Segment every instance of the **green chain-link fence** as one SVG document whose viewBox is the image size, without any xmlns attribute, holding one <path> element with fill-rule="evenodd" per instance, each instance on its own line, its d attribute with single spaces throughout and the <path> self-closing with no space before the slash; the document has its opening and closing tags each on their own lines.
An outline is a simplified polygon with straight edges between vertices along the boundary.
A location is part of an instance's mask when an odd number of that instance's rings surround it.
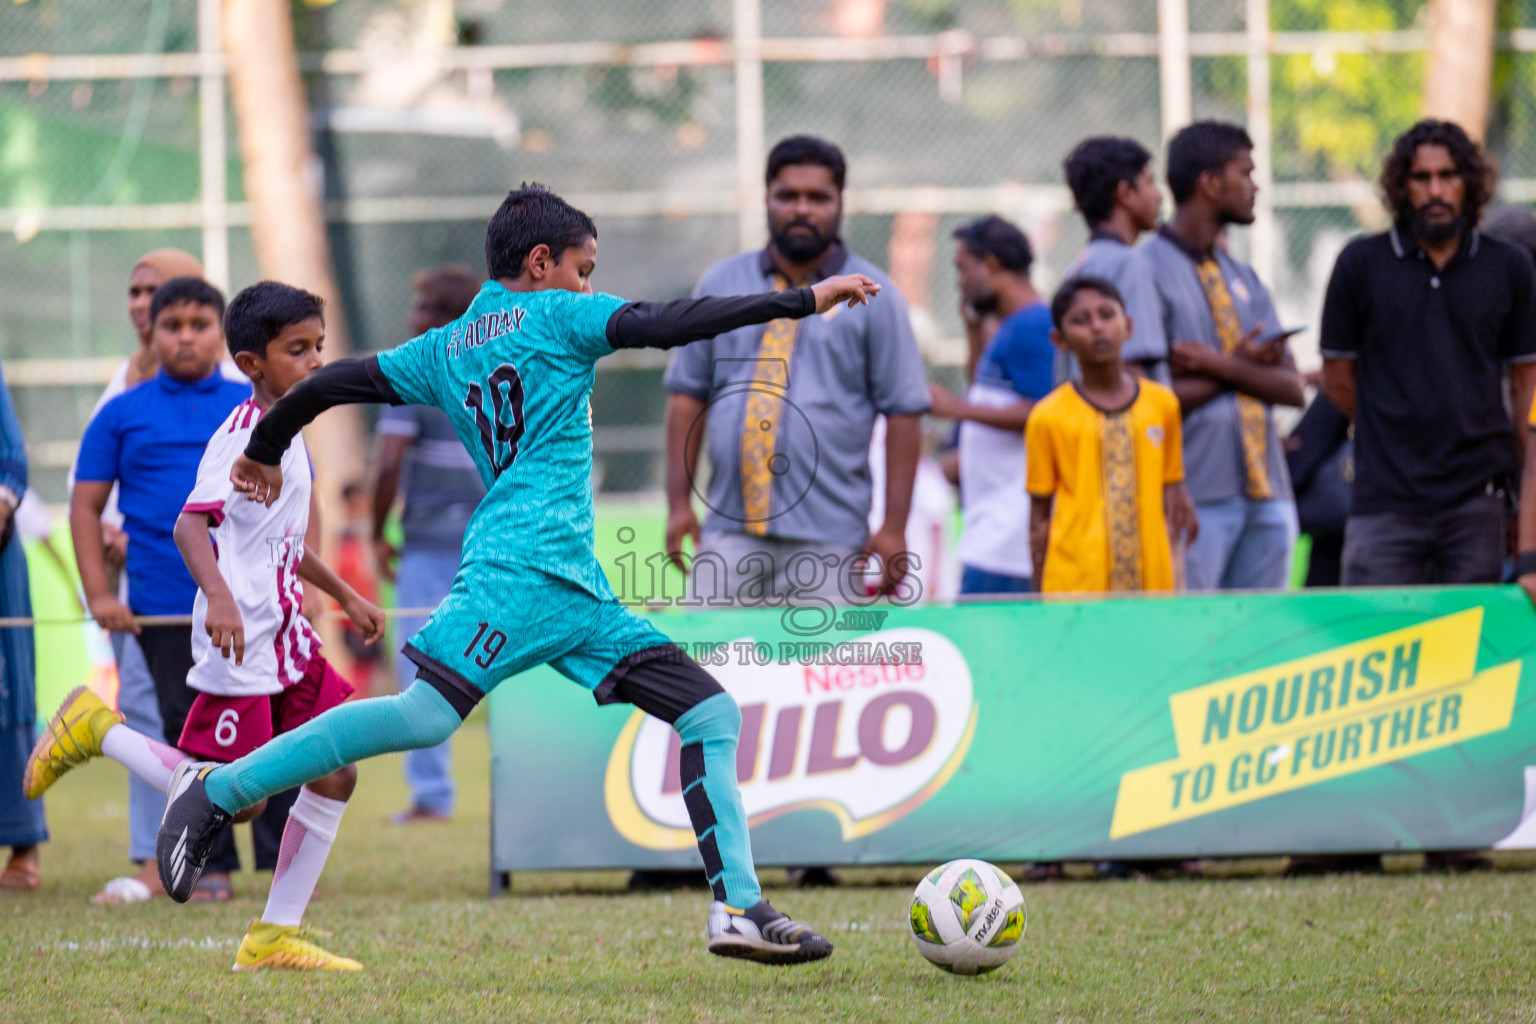
<svg viewBox="0 0 1536 1024">
<path fill-rule="evenodd" d="M 704 267 L 750 241 L 761 200 L 747 189 L 766 145 L 789 132 L 817 132 L 838 141 L 850 158 L 847 241 L 892 272 L 911 298 L 926 353 L 942 375 L 961 355 L 948 234 L 967 217 L 995 210 L 1022 222 L 1040 254 L 1042 283 L 1053 284 L 1085 239 L 1061 186 L 1060 160 L 1078 139 L 1097 132 L 1132 135 L 1159 153 L 1164 132 L 1158 3 L 1142 0 L 342 0 L 293 7 L 339 278 L 355 345 L 370 350 L 402 340 L 411 274 L 449 260 L 481 266 L 482 228 L 500 193 L 524 180 L 540 180 L 588 205 L 601 227 L 600 288 L 658 300 L 686 294 Z M 53 503 L 64 499 L 64 472 L 106 374 L 134 343 L 124 310 L 126 274 L 143 251 L 171 244 L 199 252 L 208 241 L 201 217 L 199 13 L 199 0 L 27 0 L 0 6 L 0 346 L 33 456 L 35 486 Z M 1272 217 L 1252 236 L 1269 244 L 1252 258 L 1270 277 L 1287 321 L 1314 324 L 1331 259 L 1348 235 L 1382 221 L 1370 184 L 1385 145 L 1417 116 L 1425 48 L 1422 4 L 1398 0 L 1188 0 L 1193 114 L 1250 122 L 1253 41 L 1268 70 Z M 661 360 L 641 355 L 604 363 L 594 404 L 601 489 L 610 493 L 656 487 L 660 476 Z M 1506 200 L 1536 200 L 1536 32 L 1536 0 L 1502 5 L 1489 142 L 1503 169 Z M 237 288 L 256 279 L 231 113 L 225 116 L 228 284 Z M 740 60 L 754 15 L 761 21 L 761 108 L 742 107 L 737 84 L 757 66 Z M 1252 11 L 1267 12 L 1268 28 L 1248 24 Z M 762 136 L 741 137 L 741 116 Z M 1298 340 L 1304 362 L 1316 336 Z"/>
</svg>

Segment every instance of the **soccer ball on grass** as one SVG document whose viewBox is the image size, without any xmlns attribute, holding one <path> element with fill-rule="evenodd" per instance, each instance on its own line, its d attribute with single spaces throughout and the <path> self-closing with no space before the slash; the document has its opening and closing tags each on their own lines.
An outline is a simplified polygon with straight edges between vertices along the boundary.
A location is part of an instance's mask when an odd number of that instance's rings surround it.
<svg viewBox="0 0 1536 1024">
<path fill-rule="evenodd" d="M 908 912 L 914 944 L 924 957 L 942 969 L 956 974 L 973 975 L 992 971 L 1004 964 L 1018 948 L 1026 926 L 1024 900 L 1018 887 L 1006 873 L 986 861 L 959 858 L 934 869 L 918 883 Z"/>
</svg>

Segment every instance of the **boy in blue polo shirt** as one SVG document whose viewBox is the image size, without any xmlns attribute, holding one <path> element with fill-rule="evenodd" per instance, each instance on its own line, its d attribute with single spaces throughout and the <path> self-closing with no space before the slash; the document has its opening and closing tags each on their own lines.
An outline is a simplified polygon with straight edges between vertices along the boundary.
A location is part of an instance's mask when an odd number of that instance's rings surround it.
<svg viewBox="0 0 1536 1024">
<path fill-rule="evenodd" d="M 192 663 L 191 625 L 136 625 L 134 615 L 191 615 L 197 588 L 171 536 L 186 496 L 192 491 L 206 443 L 234 408 L 251 397 L 250 384 L 230 382 L 218 372 L 225 347 L 221 323 L 225 303 L 220 291 L 200 278 L 184 277 L 167 281 L 156 290 L 151 306 L 152 340 L 160 361 L 160 373 L 107 402 L 95 415 L 82 438 L 69 520 L 77 564 L 90 613 L 104 630 L 136 633 L 155 686 L 166 742 L 176 745 L 196 693 L 185 685 Z M 109 582 L 99 523 L 114 483 L 119 486 L 119 507 L 129 539 L 126 568 L 131 609 L 120 602 Z M 239 865 L 233 842 L 226 836 L 212 858 L 205 892 L 228 893 L 227 881 L 218 877 Z"/>
</svg>

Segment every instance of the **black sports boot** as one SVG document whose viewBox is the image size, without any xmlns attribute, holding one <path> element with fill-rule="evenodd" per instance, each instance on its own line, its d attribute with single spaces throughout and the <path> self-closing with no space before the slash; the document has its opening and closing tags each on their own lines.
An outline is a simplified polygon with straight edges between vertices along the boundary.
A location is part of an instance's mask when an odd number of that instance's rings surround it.
<svg viewBox="0 0 1536 1024">
<path fill-rule="evenodd" d="M 172 777 L 167 804 L 156 840 L 156 857 L 159 876 L 165 891 L 178 903 L 187 903 L 194 891 L 217 839 L 230 824 L 232 816 L 216 806 L 206 794 L 204 779 L 218 764 L 211 762 L 188 762 L 179 767 Z"/>
</svg>

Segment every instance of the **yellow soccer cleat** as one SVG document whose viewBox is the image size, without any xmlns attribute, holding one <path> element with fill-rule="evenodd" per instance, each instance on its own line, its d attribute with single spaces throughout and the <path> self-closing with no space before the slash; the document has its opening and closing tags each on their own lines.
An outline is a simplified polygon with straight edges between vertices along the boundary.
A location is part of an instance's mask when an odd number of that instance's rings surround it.
<svg viewBox="0 0 1536 1024">
<path fill-rule="evenodd" d="M 307 926 L 280 926 L 253 919 L 237 952 L 234 970 L 282 969 L 340 971 L 361 971 L 360 962 L 330 953 L 310 940 L 327 935 Z"/>
<path fill-rule="evenodd" d="M 58 711 L 51 718 L 27 761 L 24 777 L 24 792 L 28 799 L 37 799 L 60 777 L 72 768 L 102 754 L 101 742 L 107 731 L 123 721 L 122 715 L 110 708 L 86 686 L 74 688 L 66 697 Z"/>
</svg>

